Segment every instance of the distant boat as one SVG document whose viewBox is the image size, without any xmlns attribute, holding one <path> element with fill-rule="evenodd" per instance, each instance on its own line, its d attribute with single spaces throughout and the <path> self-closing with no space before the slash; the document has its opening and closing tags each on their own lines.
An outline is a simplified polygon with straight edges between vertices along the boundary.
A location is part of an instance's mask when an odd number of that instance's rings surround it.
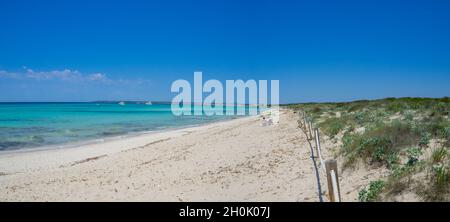
<svg viewBox="0 0 450 222">
<path fill-rule="evenodd" d="M 144 104 L 148 105 L 152 105 L 152 103 L 153 102 L 149 101 Z"/>
<path fill-rule="evenodd" d="M 119 105 L 124 106 L 125 104 L 126 103 L 122 101 L 118 103 Z"/>
</svg>

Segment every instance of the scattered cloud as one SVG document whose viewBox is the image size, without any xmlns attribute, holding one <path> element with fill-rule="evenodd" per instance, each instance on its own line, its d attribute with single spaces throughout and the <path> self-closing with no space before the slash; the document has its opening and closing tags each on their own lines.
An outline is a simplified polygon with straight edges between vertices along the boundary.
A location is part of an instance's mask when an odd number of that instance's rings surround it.
<svg viewBox="0 0 450 222">
<path fill-rule="evenodd" d="M 9 72 L 2 70 L 0 70 L 0 78 L 18 78 L 19 76 L 19 75 L 15 73 Z"/>
<path fill-rule="evenodd" d="M 108 100 L 149 100 L 150 97 L 154 97 L 155 88 L 160 86 L 147 79 L 138 77 L 134 78 L 128 78 L 124 76 L 109 76 L 105 73 L 99 72 L 84 72 L 73 69 L 49 70 L 51 71 L 41 70 L 36 70 L 26 67 L 16 70 L 0 70 L 0 101 L 9 101 L 13 102 L 22 101 L 85 101 Z"/>
<path fill-rule="evenodd" d="M 108 81 L 109 79 L 107 78 L 105 74 L 101 73 L 93 73 L 95 74 L 91 74 L 87 76 L 87 79 L 91 81 Z"/>
<path fill-rule="evenodd" d="M 41 71 L 37 72 L 31 69 L 26 69 L 25 75 L 23 75 L 27 78 L 38 80 L 53 80 L 53 79 L 69 81 L 74 80 L 82 80 L 84 77 L 79 71 L 75 70 L 74 71 L 69 69 L 60 70 L 46 71 Z"/>
<path fill-rule="evenodd" d="M 122 84 L 140 84 L 149 83 L 149 80 L 137 79 L 125 79 L 121 78 L 117 79 L 113 79 L 109 78 L 106 74 L 102 73 L 90 73 L 86 74 L 81 72 L 77 70 L 66 69 L 62 70 L 40 71 L 36 71 L 32 69 L 28 68 L 24 66 L 22 72 L 11 72 L 4 70 L 0 70 L 0 78 L 13 79 L 23 80 L 46 81 L 52 80 L 56 81 L 73 82 L 79 82 L 81 83 L 92 82 L 108 84 L 115 84 L 113 83 Z"/>
</svg>

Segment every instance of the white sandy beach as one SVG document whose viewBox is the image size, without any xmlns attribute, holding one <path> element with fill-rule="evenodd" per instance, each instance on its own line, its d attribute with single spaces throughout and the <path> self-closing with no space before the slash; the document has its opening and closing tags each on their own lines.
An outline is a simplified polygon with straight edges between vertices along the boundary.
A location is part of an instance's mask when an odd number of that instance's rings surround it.
<svg viewBox="0 0 450 222">
<path fill-rule="evenodd" d="M 248 117 L 190 128 L 143 135 L 69 148 L 9 153 L 0 154 L 0 201 L 319 201 L 315 172 L 310 157 L 310 151 L 306 139 L 298 127 L 298 115 L 289 110 L 282 110 L 279 125 L 262 126 L 259 116 Z"/>
</svg>

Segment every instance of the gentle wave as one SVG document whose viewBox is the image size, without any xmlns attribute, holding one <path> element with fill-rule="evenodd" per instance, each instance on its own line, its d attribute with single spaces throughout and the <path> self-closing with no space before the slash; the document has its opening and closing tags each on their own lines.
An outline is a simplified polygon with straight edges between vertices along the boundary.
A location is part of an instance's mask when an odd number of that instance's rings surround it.
<svg viewBox="0 0 450 222">
<path fill-rule="evenodd" d="M 170 104 L 158 104 L 154 105 L 136 104 L 128 104 L 124 106 L 116 104 L 76 103 L 0 103 L 0 150 L 10 150 L 35 147 L 104 138 L 143 132 L 154 131 L 172 128 L 177 128 L 207 123 L 222 120 L 236 118 L 236 116 L 175 116 L 171 113 Z"/>
</svg>

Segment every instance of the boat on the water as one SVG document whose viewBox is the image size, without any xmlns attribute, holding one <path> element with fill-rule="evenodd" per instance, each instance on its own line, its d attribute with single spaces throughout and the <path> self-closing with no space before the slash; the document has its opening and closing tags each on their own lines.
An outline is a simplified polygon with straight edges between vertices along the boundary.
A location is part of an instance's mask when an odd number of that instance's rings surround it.
<svg viewBox="0 0 450 222">
<path fill-rule="evenodd" d="M 153 102 L 149 101 L 144 104 L 148 105 L 152 105 L 152 103 Z"/>
<path fill-rule="evenodd" d="M 124 106 L 125 104 L 126 103 L 122 101 L 118 103 L 119 105 Z"/>
</svg>

